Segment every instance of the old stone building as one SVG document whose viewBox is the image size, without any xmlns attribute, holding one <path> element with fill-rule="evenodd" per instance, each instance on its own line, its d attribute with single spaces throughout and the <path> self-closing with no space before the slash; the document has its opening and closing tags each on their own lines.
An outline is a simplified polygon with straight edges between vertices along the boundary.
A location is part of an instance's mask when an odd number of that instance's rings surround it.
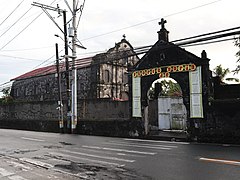
<svg viewBox="0 0 240 180">
<path fill-rule="evenodd" d="M 171 131 L 176 129 L 183 131 L 192 139 L 202 141 L 206 141 L 240 143 L 240 114 L 239 110 L 240 100 L 240 85 L 233 85 L 221 84 L 218 79 L 213 77 L 209 67 L 210 60 L 207 56 L 206 52 L 202 51 L 200 57 L 188 51 L 169 41 L 168 32 L 163 24 L 167 21 L 161 20 L 161 28 L 158 34 L 158 40 L 140 60 L 135 53 L 133 48 L 129 42 L 124 38 L 112 48 L 105 53 L 99 54 L 93 57 L 82 59 L 78 59 L 76 63 L 78 84 L 78 115 L 77 132 L 84 134 L 106 135 L 119 136 L 142 135 L 149 136 L 153 126 L 158 133 L 166 130 Z M 27 129 L 56 131 L 59 130 L 58 121 L 58 111 L 56 110 L 58 97 L 58 90 L 55 65 L 37 69 L 13 79 L 13 82 L 11 94 L 16 102 L 12 104 L 0 107 L 0 127 L 9 127 Z M 148 98 L 148 91 L 154 82 L 164 77 L 168 77 L 173 79 L 178 83 L 181 88 L 181 97 L 176 98 L 172 104 L 166 103 L 165 98 L 158 99 L 158 102 L 151 102 Z M 60 68 L 62 96 L 66 104 L 66 82 L 65 67 L 62 63 Z M 181 107 L 185 111 L 178 112 Z M 119 100 L 127 100 L 123 102 Z"/>
<path fill-rule="evenodd" d="M 116 100 L 128 100 L 128 68 L 138 62 L 139 58 L 135 54 L 133 48 L 130 43 L 126 40 L 124 35 L 124 38 L 112 48 L 105 53 L 98 54 L 92 57 L 80 59 L 76 60 L 77 76 L 78 99 L 93 99 L 106 98 Z M 18 101 L 49 101 L 58 100 L 58 87 L 56 69 L 56 65 L 52 65 L 31 71 L 13 79 L 12 78 L 13 83 L 11 91 L 11 96 Z M 60 63 L 61 86 L 63 99 L 66 99 L 66 82 L 65 63 Z M 70 61 L 70 72 L 72 63 Z"/>
<path fill-rule="evenodd" d="M 155 126 L 158 134 L 165 130 L 169 131 L 176 130 L 176 125 L 182 124 L 182 126 L 178 126 L 177 130 L 184 130 L 192 139 L 203 141 L 207 141 L 239 143 L 240 131 L 240 114 L 239 110 L 240 100 L 240 85 L 233 85 L 221 84 L 217 78 L 212 76 L 209 66 L 210 59 L 207 57 L 207 53 L 203 50 L 200 57 L 199 57 L 169 41 L 168 32 L 163 25 L 167 22 L 163 20 L 160 22 L 161 28 L 158 34 L 158 40 L 134 67 L 131 76 L 129 85 L 131 90 L 130 95 L 130 100 L 131 116 L 132 120 L 137 120 L 141 119 L 145 127 L 145 134 L 149 134 L 151 131 L 150 127 Z M 173 102 L 169 106 L 165 98 L 158 98 L 158 103 L 152 105 L 147 96 L 148 91 L 154 81 L 165 77 L 174 79 L 180 86 L 182 91 L 182 102 Z M 178 111 L 182 106 L 183 101 L 186 111 Z M 187 119 L 183 120 L 185 115 Z"/>
</svg>

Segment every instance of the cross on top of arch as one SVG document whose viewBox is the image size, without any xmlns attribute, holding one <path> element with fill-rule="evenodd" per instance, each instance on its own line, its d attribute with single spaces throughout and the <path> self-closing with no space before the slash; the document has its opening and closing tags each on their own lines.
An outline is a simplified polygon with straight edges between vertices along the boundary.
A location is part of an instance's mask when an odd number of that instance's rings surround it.
<svg viewBox="0 0 240 180">
<path fill-rule="evenodd" d="M 160 22 L 159 21 L 159 25 L 161 25 L 161 29 L 165 29 L 165 23 L 167 23 L 167 21 L 162 18 Z"/>
</svg>

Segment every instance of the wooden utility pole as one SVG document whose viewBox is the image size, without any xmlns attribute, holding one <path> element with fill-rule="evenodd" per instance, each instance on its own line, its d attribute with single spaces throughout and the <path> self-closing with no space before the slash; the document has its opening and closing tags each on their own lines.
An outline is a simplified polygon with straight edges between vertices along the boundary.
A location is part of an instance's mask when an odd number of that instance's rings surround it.
<svg viewBox="0 0 240 180">
<path fill-rule="evenodd" d="M 72 133 L 74 133 L 76 129 L 77 123 L 77 70 L 75 64 L 76 58 L 76 49 L 77 47 L 81 48 L 86 49 L 86 48 L 82 46 L 79 40 L 77 38 L 77 19 L 76 21 L 77 16 L 77 12 L 80 11 L 81 15 L 80 13 L 79 20 L 80 20 L 85 1 L 86 0 L 84 0 L 82 5 L 80 7 L 76 7 L 78 6 L 77 0 L 73 0 L 73 8 L 71 9 L 68 3 L 69 2 L 65 0 L 65 2 L 68 7 L 72 13 L 72 27 L 69 28 L 69 35 L 67 32 L 66 11 L 61 9 L 57 6 L 57 8 L 35 2 L 33 2 L 33 6 L 41 7 L 42 9 L 55 24 L 62 32 L 64 34 L 65 50 L 66 73 L 66 83 L 67 89 L 66 87 L 67 105 L 67 123 L 63 123 L 63 124 L 67 124 L 67 132 Z M 56 11 L 59 13 L 63 13 L 64 26 L 64 30 L 61 29 L 55 21 L 53 17 L 45 10 L 51 10 Z M 68 56 L 68 34 L 72 39 L 72 56 Z M 69 64 L 68 58 L 72 58 L 72 74 L 71 85 L 70 87 Z M 71 93 L 72 95 L 70 99 L 70 92 L 73 92 Z M 80 43 L 80 45 L 76 43 L 76 42 Z"/>
<path fill-rule="evenodd" d="M 67 105 L 67 132 L 70 133 L 71 131 L 71 101 L 70 94 L 71 90 L 70 85 L 70 76 L 69 69 L 68 52 L 68 40 L 67 25 L 66 16 L 66 12 L 64 9 L 63 14 L 64 30 L 64 41 L 65 57 L 65 63 L 66 73 L 65 71 L 66 79 L 66 89 Z"/>
<path fill-rule="evenodd" d="M 67 122 L 64 122 L 63 124 L 63 129 L 69 133 L 71 132 L 71 114 L 72 116 L 71 109 L 71 104 L 70 91 L 71 93 L 70 86 L 70 75 L 69 70 L 68 51 L 68 38 L 67 27 L 66 14 L 66 10 L 63 10 L 58 7 L 60 6 L 54 7 L 42 4 L 35 2 L 33 2 L 32 5 L 38 7 L 42 8 L 42 9 L 46 14 L 60 30 L 63 33 L 64 37 L 65 55 L 65 64 L 66 72 L 65 70 L 66 80 L 66 89 L 67 107 Z M 55 21 L 53 17 L 46 11 L 48 10 L 55 11 L 59 13 L 59 14 L 62 13 L 63 15 L 63 19 L 64 27 L 63 31 Z M 66 124 L 67 126 L 68 127 L 64 127 Z"/>
<path fill-rule="evenodd" d="M 62 133 L 64 132 L 63 115 L 63 108 L 62 97 L 61 82 L 61 78 L 59 64 L 59 56 L 58 49 L 58 45 L 57 43 L 55 44 L 56 50 L 56 68 L 57 72 L 58 86 L 58 103 L 59 119 L 59 124 L 60 132 Z"/>
</svg>

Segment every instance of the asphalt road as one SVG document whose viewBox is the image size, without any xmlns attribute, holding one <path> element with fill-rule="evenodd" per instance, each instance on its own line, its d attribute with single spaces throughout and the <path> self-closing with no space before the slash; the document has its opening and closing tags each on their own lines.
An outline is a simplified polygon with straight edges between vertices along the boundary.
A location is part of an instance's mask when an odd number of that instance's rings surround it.
<svg viewBox="0 0 240 180">
<path fill-rule="evenodd" d="M 66 134 L 48 133 L 25 131 L 0 129 L 0 179 L 22 180 L 29 179 L 37 180 L 48 179 L 70 179 L 86 179 L 90 180 L 97 179 L 109 180 L 113 179 L 122 180 L 146 180 L 150 179 L 157 180 L 240 180 L 240 146 L 225 145 L 219 144 L 201 144 L 181 142 L 158 141 L 135 139 L 88 136 Z"/>
</svg>

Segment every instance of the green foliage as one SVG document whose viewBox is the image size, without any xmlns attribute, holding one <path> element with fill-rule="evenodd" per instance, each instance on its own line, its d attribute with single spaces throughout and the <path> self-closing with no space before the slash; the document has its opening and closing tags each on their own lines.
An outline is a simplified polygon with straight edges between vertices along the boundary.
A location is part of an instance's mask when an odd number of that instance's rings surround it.
<svg viewBox="0 0 240 180">
<path fill-rule="evenodd" d="M 220 65 L 216 66 L 213 71 L 215 75 L 219 77 L 222 83 L 225 83 L 223 82 L 224 80 L 228 81 L 232 81 L 239 82 L 239 79 L 231 77 L 232 78 L 226 78 L 226 75 L 230 73 L 231 72 L 228 67 L 227 69 L 226 67 L 226 69 L 222 67 L 221 63 Z"/>
<path fill-rule="evenodd" d="M 162 80 L 164 81 L 161 81 L 162 89 L 162 91 L 160 95 L 163 96 L 182 96 L 182 93 L 180 85 L 178 83 L 174 83 L 173 81 Z"/>
<path fill-rule="evenodd" d="M 231 73 L 230 72 L 229 68 L 226 68 L 226 69 L 222 67 L 221 63 L 220 65 L 216 66 L 213 71 L 216 76 L 220 77 L 221 81 L 223 81 L 227 74 Z"/>
<path fill-rule="evenodd" d="M 172 82 L 174 81 L 168 80 L 163 80 L 160 82 L 162 89 L 161 93 L 160 91 L 160 96 L 182 96 L 182 93 L 180 85 L 177 83 Z M 153 87 L 151 87 L 148 92 L 148 98 L 150 99 L 154 99 L 155 95 L 155 88 Z"/>
<path fill-rule="evenodd" d="M 235 38 L 234 44 L 238 49 L 237 53 L 235 54 L 237 58 L 237 63 L 240 63 L 240 36 L 237 38 Z M 235 68 L 234 73 L 238 73 L 240 70 L 240 65 L 237 65 L 236 70 Z"/>
<path fill-rule="evenodd" d="M 10 95 L 10 87 L 6 88 L 5 88 L 2 90 L 3 94 L 2 98 L 0 98 L 0 104 L 8 104 L 14 101 L 13 100 L 13 99 Z"/>
</svg>

